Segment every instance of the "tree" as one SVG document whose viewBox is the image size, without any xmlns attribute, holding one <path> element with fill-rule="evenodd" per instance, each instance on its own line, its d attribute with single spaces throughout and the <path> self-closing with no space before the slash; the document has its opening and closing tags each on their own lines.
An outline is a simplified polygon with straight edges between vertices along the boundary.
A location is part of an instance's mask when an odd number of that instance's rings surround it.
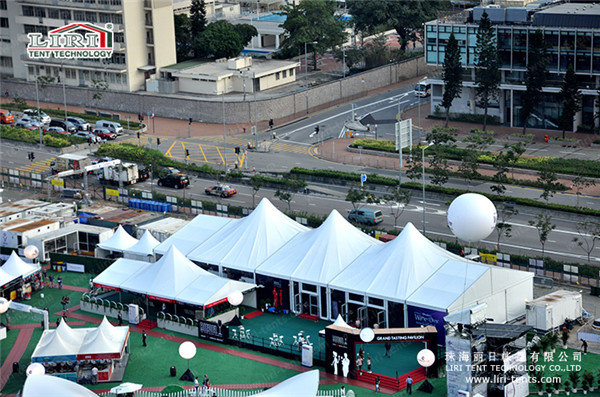
<svg viewBox="0 0 600 397">
<path fill-rule="evenodd" d="M 555 173 L 551 170 L 543 169 L 538 173 L 538 177 L 537 181 L 540 185 L 542 187 L 543 191 L 539 197 L 543 198 L 548 204 L 550 197 L 551 199 L 561 186 L 561 184 L 557 182 L 557 178 Z"/>
<path fill-rule="evenodd" d="M 573 131 L 573 121 L 575 116 L 581 109 L 581 95 L 577 87 L 577 79 L 572 65 L 569 65 L 564 77 L 559 96 L 562 105 L 562 109 L 559 118 L 559 125 L 562 130 L 562 138 L 564 139 L 566 130 Z"/>
<path fill-rule="evenodd" d="M 527 223 L 537 229 L 539 238 L 542 248 L 542 259 L 545 251 L 545 245 L 548 239 L 549 233 L 556 228 L 556 225 L 551 223 L 551 216 L 545 213 L 541 213 L 536 215 L 535 220 L 531 220 Z"/>
<path fill-rule="evenodd" d="M 514 169 L 519 160 L 526 150 L 526 144 L 522 142 L 518 142 L 510 145 L 506 143 L 504 148 L 507 149 L 507 160 L 508 164 L 511 168 L 511 176 L 514 180 Z"/>
<path fill-rule="evenodd" d="M 189 30 L 190 37 L 194 53 L 194 57 L 198 58 L 203 56 L 204 52 L 201 46 L 200 37 L 205 30 L 207 25 L 205 4 L 204 0 L 192 0 L 190 9 Z"/>
<path fill-rule="evenodd" d="M 577 175 L 572 181 L 572 186 L 571 188 L 575 190 L 576 194 L 576 206 L 579 207 L 579 200 L 582 193 L 581 192 L 582 189 L 585 188 L 592 186 L 595 186 L 595 181 L 591 179 L 589 179 L 583 178 L 581 175 Z"/>
<path fill-rule="evenodd" d="M 289 51 L 296 54 L 304 52 L 305 43 L 318 42 L 315 44 L 309 44 L 308 49 L 313 49 L 313 60 L 314 70 L 318 69 L 316 59 L 317 53 L 322 53 L 330 49 L 341 45 L 346 41 L 345 23 L 336 15 L 337 9 L 336 2 L 331 0 L 304 0 L 297 4 L 285 5 L 281 7 L 282 12 L 279 14 L 287 16 L 286 21 L 280 25 L 284 30 L 284 34 L 285 38 L 281 44 L 284 51 Z"/>
<path fill-rule="evenodd" d="M 468 183 L 469 188 L 470 186 L 470 181 L 479 177 L 480 175 L 478 171 L 479 165 L 478 161 L 480 153 L 486 149 L 486 148 L 494 142 L 492 135 L 484 133 L 483 131 L 475 130 L 473 134 L 467 136 L 463 141 L 467 143 L 466 150 L 459 167 L 459 172 Z"/>
<path fill-rule="evenodd" d="M 384 195 L 384 200 L 386 200 L 390 207 L 390 212 L 394 219 L 394 231 L 397 225 L 397 221 L 404 211 L 407 205 L 409 204 L 412 197 L 412 192 L 407 190 L 401 189 L 397 186 L 392 189 L 391 194 Z"/>
<path fill-rule="evenodd" d="M 189 17 L 185 14 L 175 14 L 174 17 L 175 37 L 176 41 L 176 47 L 177 61 L 180 62 L 190 59 L 191 57 L 193 39 L 190 32 L 190 21 Z"/>
<path fill-rule="evenodd" d="M 346 67 L 351 71 L 354 65 L 359 63 L 363 61 L 364 57 L 364 49 L 360 48 L 351 48 L 343 50 L 341 48 L 337 48 L 334 53 L 335 59 L 344 62 L 344 58 L 346 63 Z"/>
<path fill-rule="evenodd" d="M 253 26 L 248 24 L 235 24 L 234 27 L 240 36 L 243 47 L 244 46 L 248 45 L 251 41 L 253 37 L 258 36 L 258 32 L 256 28 L 256 27 Z"/>
<path fill-rule="evenodd" d="M 508 171 L 509 158 L 507 154 L 501 151 L 494 158 L 493 166 L 497 172 L 493 175 L 492 179 L 495 184 L 489 187 L 498 197 L 502 197 L 506 191 L 506 187 L 505 185 L 508 181 L 507 175 Z"/>
<path fill-rule="evenodd" d="M 350 201 L 355 211 L 358 207 L 359 206 L 357 204 L 361 202 L 365 197 L 366 196 L 366 192 L 364 188 L 362 187 L 352 186 L 348 191 L 345 201 Z"/>
<path fill-rule="evenodd" d="M 278 189 L 275 193 L 275 197 L 279 198 L 282 201 L 287 203 L 288 207 L 288 212 L 291 212 L 291 209 L 292 193 L 288 191 L 282 191 Z"/>
<path fill-rule="evenodd" d="M 450 174 L 447 160 L 444 156 L 444 147 L 454 147 L 456 140 L 451 133 L 457 129 L 435 126 L 431 132 L 427 134 L 426 140 L 430 143 L 434 144 L 430 149 L 432 153 L 429 160 L 430 180 L 432 184 L 442 186 L 447 182 Z"/>
<path fill-rule="evenodd" d="M 206 56 L 211 56 L 218 59 L 221 58 L 231 58 L 236 56 L 240 53 L 244 46 L 240 35 L 234 25 L 225 20 L 219 20 L 208 25 L 206 28 L 198 38 L 197 45 L 201 47 Z"/>
<path fill-rule="evenodd" d="M 98 112 L 98 105 L 99 103 L 102 99 L 104 91 L 108 90 L 108 84 L 106 81 L 102 80 L 98 80 L 92 79 L 92 84 L 93 88 L 97 91 L 93 94 L 92 98 L 95 102 L 96 111 Z"/>
<path fill-rule="evenodd" d="M 258 191 L 262 188 L 263 184 L 262 180 L 255 175 L 250 179 L 250 184 L 252 188 L 252 196 L 253 203 L 252 205 L 254 209 L 255 207 L 255 197 Z"/>
<path fill-rule="evenodd" d="M 529 36 L 529 42 L 528 62 L 526 76 L 526 92 L 522 97 L 521 122 L 523 122 L 523 134 L 526 134 L 527 123 L 533 111 L 542 99 L 542 89 L 546 81 L 548 58 L 545 41 L 542 33 L 539 29 Z"/>
<path fill-rule="evenodd" d="M 364 53 L 365 68 L 370 69 L 378 67 L 389 63 L 391 56 L 390 50 L 387 46 L 387 37 L 383 34 L 379 34 L 369 43 L 365 47 Z"/>
<path fill-rule="evenodd" d="M 600 222 L 586 220 L 576 225 L 576 230 L 580 237 L 574 237 L 573 242 L 579 247 L 585 251 L 587 255 L 588 262 L 592 261 L 591 260 L 591 254 L 594 249 L 596 244 L 600 239 Z"/>
<path fill-rule="evenodd" d="M 444 90 L 442 100 L 442 107 L 446 109 L 445 127 L 448 127 L 450 109 L 452 104 L 453 100 L 460 97 L 462 88 L 462 76 L 463 70 L 461 62 L 460 50 L 456 39 L 453 33 L 451 33 L 446 46 L 443 68 L 443 74 L 442 78 L 444 82 Z"/>
<path fill-rule="evenodd" d="M 438 12 L 449 9 L 451 5 L 449 1 L 425 1 L 421 0 L 417 1 L 405 0 L 348 0 L 346 4 L 348 8 L 348 12 L 353 16 L 352 22 L 356 31 L 360 32 L 364 35 L 391 28 L 395 29 L 399 36 L 400 52 L 405 52 L 409 40 L 414 39 L 416 35 L 422 28 L 422 24 L 438 17 Z"/>
<path fill-rule="evenodd" d="M 411 159 L 411 156 L 407 161 L 407 166 L 406 175 L 412 182 L 422 179 L 422 173 L 423 169 L 422 164 L 422 157 L 419 155 L 413 155 Z"/>
<path fill-rule="evenodd" d="M 508 205 L 503 201 L 499 213 L 499 217 L 498 221 L 496 225 L 497 239 L 497 250 L 500 251 L 500 242 L 502 237 L 508 238 L 512 237 L 512 224 L 508 222 L 513 216 L 518 214 L 518 210 L 513 207 L 515 206 Z"/>
<path fill-rule="evenodd" d="M 496 100 L 501 79 L 500 67 L 501 63 L 497 50 L 495 32 L 487 13 L 484 11 L 481 18 L 478 29 L 476 38 L 475 57 L 475 73 L 476 95 L 483 106 L 484 110 L 483 130 L 486 131 L 487 123 L 488 109 L 492 101 Z"/>
</svg>

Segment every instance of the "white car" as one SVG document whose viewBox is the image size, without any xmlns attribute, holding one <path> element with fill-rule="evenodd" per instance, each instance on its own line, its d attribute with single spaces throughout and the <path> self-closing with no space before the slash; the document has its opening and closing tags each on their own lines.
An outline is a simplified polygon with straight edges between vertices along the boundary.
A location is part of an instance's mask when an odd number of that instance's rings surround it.
<svg viewBox="0 0 600 397">
<path fill-rule="evenodd" d="M 39 117 L 38 114 L 37 109 L 27 109 L 23 111 L 24 115 L 29 116 L 27 117 L 34 118 L 40 120 L 43 124 L 47 124 L 50 123 L 51 119 L 46 113 L 40 110 Z"/>
<path fill-rule="evenodd" d="M 31 117 L 22 117 L 16 122 L 24 124 L 30 124 L 35 127 L 39 127 L 42 126 L 42 123 L 41 123 L 37 120 Z"/>
</svg>

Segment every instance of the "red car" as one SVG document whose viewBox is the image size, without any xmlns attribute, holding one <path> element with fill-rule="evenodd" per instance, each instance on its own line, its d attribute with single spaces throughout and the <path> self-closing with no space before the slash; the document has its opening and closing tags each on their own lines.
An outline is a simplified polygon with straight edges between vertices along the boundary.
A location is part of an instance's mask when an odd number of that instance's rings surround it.
<svg viewBox="0 0 600 397">
<path fill-rule="evenodd" d="M 91 133 L 103 139 L 111 140 L 115 140 L 118 136 L 116 134 L 109 131 L 108 129 L 104 128 L 95 128 Z"/>
<path fill-rule="evenodd" d="M 223 197 L 230 197 L 236 194 L 237 193 L 236 189 L 229 187 L 231 186 L 225 185 L 214 185 L 216 186 L 211 186 L 205 189 L 205 193 L 208 195 L 213 195 Z"/>
</svg>

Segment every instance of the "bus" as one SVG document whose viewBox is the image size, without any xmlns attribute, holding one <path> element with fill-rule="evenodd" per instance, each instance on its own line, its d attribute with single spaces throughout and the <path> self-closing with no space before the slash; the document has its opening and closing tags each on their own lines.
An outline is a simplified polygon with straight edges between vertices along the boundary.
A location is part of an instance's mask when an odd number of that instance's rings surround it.
<svg viewBox="0 0 600 397">
<path fill-rule="evenodd" d="M 431 83 L 429 82 L 425 79 L 417 83 L 415 87 L 415 95 L 418 97 L 426 97 L 430 96 L 431 92 Z"/>
</svg>

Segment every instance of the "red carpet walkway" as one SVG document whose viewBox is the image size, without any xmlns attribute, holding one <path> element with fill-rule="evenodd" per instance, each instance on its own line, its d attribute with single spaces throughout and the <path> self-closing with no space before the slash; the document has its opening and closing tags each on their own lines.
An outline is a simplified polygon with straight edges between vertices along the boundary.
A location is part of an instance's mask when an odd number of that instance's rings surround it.
<svg viewBox="0 0 600 397">
<path fill-rule="evenodd" d="M 2 390 L 6 384 L 9 378 L 12 373 L 12 363 L 20 360 L 23 354 L 26 349 L 30 339 L 33 333 L 33 328 L 23 328 L 18 331 L 19 333 L 13 347 L 12 348 L 4 363 L 0 369 L 0 390 Z M 17 332 L 17 330 L 12 327 L 10 332 Z"/>
<path fill-rule="evenodd" d="M 251 319 L 263 314 L 265 314 L 262 311 L 258 310 L 256 311 L 255 311 L 245 315 L 244 316 L 245 319 Z"/>
</svg>

